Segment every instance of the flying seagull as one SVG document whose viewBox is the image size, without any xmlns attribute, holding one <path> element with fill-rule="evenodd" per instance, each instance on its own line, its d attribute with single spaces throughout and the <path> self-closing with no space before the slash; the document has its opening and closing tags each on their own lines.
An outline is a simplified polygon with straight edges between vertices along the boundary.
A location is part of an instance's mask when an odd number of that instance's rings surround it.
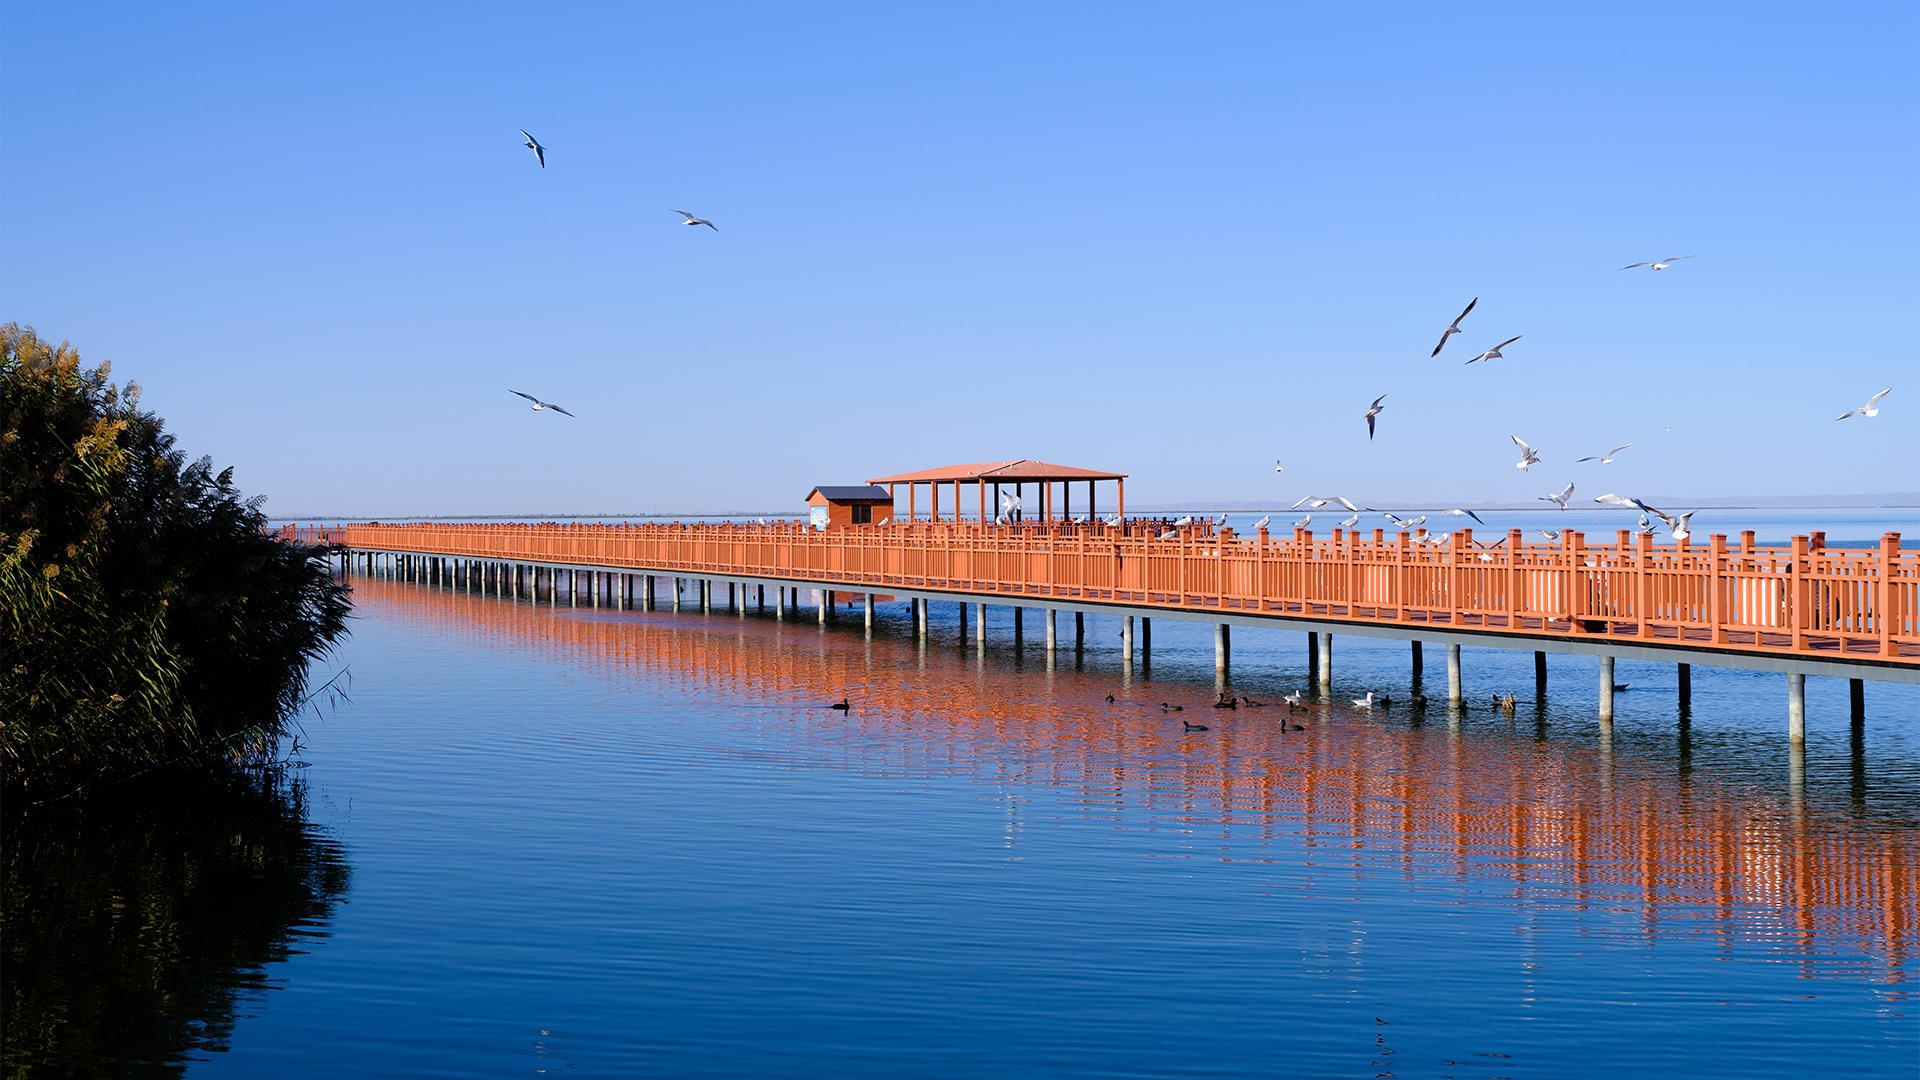
<svg viewBox="0 0 1920 1080">
<path fill-rule="evenodd" d="M 1284 467 L 1282 463 L 1279 459 L 1276 459 L 1274 463 L 1274 470 L 1276 473 L 1280 473 L 1284 471 Z"/>
<path fill-rule="evenodd" d="M 1444 511 L 1443 516 L 1465 516 L 1484 526 L 1485 522 L 1479 518 L 1477 514 L 1468 509 L 1456 507 Z"/>
<path fill-rule="evenodd" d="M 575 415 L 558 405 L 543 401 L 531 395 L 515 390 L 509 391 L 533 403 L 530 408 L 534 411 L 549 410 L 569 416 Z"/>
<path fill-rule="evenodd" d="M 1327 497 L 1317 496 L 1306 496 L 1292 504 L 1288 509 L 1297 509 L 1303 505 L 1307 505 L 1314 509 L 1318 509 L 1332 503 L 1336 503 L 1349 511 L 1358 512 L 1362 509 L 1346 497 L 1338 496 Z"/>
<path fill-rule="evenodd" d="M 1870 418 L 1877 417 L 1879 413 L 1878 403 L 1892 391 L 1890 387 L 1880 391 L 1872 396 L 1864 405 L 1846 412 L 1835 418 L 1837 420 L 1842 420 L 1858 415 Z"/>
<path fill-rule="evenodd" d="M 1608 493 L 1595 497 L 1594 502 L 1601 504 L 1629 508 L 1637 508 L 1646 511 L 1647 507 L 1637 499 L 1612 493 Z"/>
<path fill-rule="evenodd" d="M 1654 271 L 1660 271 L 1668 268 L 1679 261 L 1694 257 L 1692 256 L 1677 256 L 1649 262 L 1636 262 L 1620 268 L 1622 270 L 1640 267 L 1647 267 Z"/>
<path fill-rule="evenodd" d="M 1542 537 L 1551 542 L 1559 541 L 1563 535 L 1560 531 L 1543 529 L 1538 532 Z"/>
<path fill-rule="evenodd" d="M 1521 335 L 1517 335 L 1502 342 L 1490 349 L 1465 362 L 1469 365 L 1476 362 L 1500 358 L 1505 358 L 1501 350 L 1505 347 L 1520 339 Z"/>
<path fill-rule="evenodd" d="M 704 225 L 717 232 L 717 227 L 710 221 L 696 216 L 687 211 L 679 209 L 671 209 L 673 213 L 679 214 L 684 218 L 682 225 L 698 227 L 697 226 Z"/>
<path fill-rule="evenodd" d="M 1370 441 L 1374 436 L 1377 415 L 1383 408 L 1382 403 L 1386 395 L 1382 395 L 1375 399 L 1365 414 L 1368 427 Z"/>
<path fill-rule="evenodd" d="M 1608 451 L 1604 455 L 1589 456 L 1576 459 L 1576 463 L 1591 461 L 1597 461 L 1603 465 L 1611 464 L 1614 460 L 1615 456 L 1625 449 L 1635 444 L 1623 444 Z"/>
<path fill-rule="evenodd" d="M 1576 486 L 1570 481 L 1559 493 L 1553 493 L 1539 497 L 1539 501 L 1547 501 L 1555 503 L 1561 511 L 1565 511 L 1569 500 Z"/>
<path fill-rule="evenodd" d="M 1522 451 L 1522 458 L 1514 467 L 1527 471 L 1531 464 L 1537 463 L 1541 460 L 1537 452 L 1518 436 L 1514 435 L 1510 438 Z"/>
<path fill-rule="evenodd" d="M 544 169 L 544 147 L 532 136 L 522 128 L 520 132 L 525 140 L 524 145 L 534 152 L 541 168 Z"/>
<path fill-rule="evenodd" d="M 1430 358 L 1436 357 L 1442 349 L 1450 336 L 1460 333 L 1459 323 L 1472 311 L 1477 304 L 1477 296 L 1466 307 L 1444 332 L 1438 343 L 1430 354 Z"/>
</svg>

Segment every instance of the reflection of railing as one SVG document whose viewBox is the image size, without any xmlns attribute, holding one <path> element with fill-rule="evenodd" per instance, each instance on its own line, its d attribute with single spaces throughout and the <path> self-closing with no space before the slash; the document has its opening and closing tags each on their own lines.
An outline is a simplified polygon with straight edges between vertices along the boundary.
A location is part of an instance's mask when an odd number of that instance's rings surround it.
<svg viewBox="0 0 1920 1080">
<path fill-rule="evenodd" d="M 1102 807 L 1128 803 L 1176 813 L 1186 822 L 1260 823 L 1300 834 L 1307 846 L 1373 860 L 1392 852 L 1460 877 L 1506 875 L 1523 888 L 1565 889 L 1580 905 L 1618 906 L 1623 890 L 1636 902 L 1693 905 L 1723 914 L 1730 933 L 1770 934 L 1782 928 L 1858 941 L 1896 974 L 1904 968 L 1920 916 L 1920 851 L 1906 823 L 1882 825 L 1690 779 L 1679 799 L 1671 776 L 1637 771 L 1629 755 L 1616 760 L 1501 740 L 1469 744 L 1431 729 L 1370 725 L 1364 735 L 1307 717 L 1304 731 L 1281 731 L 1284 710 L 1240 710 L 1202 739 L 1189 738 L 1157 711 L 1105 700 L 1109 682 L 1062 671 L 1041 680 L 993 677 L 941 649 L 916 653 L 910 665 L 871 652 L 881 643 L 806 634 L 819 648 L 793 648 L 793 637 L 772 624 L 657 621 L 556 618 L 545 608 L 373 581 L 358 586 L 378 608 L 436 620 L 435 632 L 509 642 L 515 650 L 614 675 L 641 674 L 679 688 L 757 704 L 790 703 L 791 709 L 748 708 L 742 722 L 780 725 L 780 739 L 766 742 L 797 768 L 828 762 L 836 768 L 977 769 L 991 782 L 1063 787 Z M 828 725 L 804 721 L 816 707 L 845 696 L 858 708 Z M 832 754 L 808 756 L 806 746 L 814 739 L 832 739 Z M 1680 923 L 1648 915 L 1648 934 Z M 1175 691 L 1161 684 L 1150 701 Z"/>
<path fill-rule="evenodd" d="M 1805 536 L 1786 548 L 1759 548 L 1746 533 L 1737 549 L 1715 534 L 1706 547 L 1656 545 L 1622 531 L 1613 545 L 1592 546 L 1576 531 L 1554 544 L 1527 544 L 1516 529 L 1497 548 L 1479 549 L 1463 528 L 1444 547 L 1338 530 L 1328 539 L 1302 531 L 1283 537 L 1179 529 L 1169 540 L 1139 526 L 1059 525 L 1005 529 L 961 523 L 920 523 L 814 531 L 797 524 L 649 524 L 354 524 L 324 533 L 353 548 L 472 558 L 784 579 L 855 587 L 878 586 L 1161 607 L 1197 612 L 1264 613 L 1354 622 L 1635 642 L 1683 643 L 1724 650 L 1871 660 L 1920 666 L 1920 552 L 1900 550 L 1898 534 L 1887 534 L 1874 550 L 1828 549 Z"/>
</svg>

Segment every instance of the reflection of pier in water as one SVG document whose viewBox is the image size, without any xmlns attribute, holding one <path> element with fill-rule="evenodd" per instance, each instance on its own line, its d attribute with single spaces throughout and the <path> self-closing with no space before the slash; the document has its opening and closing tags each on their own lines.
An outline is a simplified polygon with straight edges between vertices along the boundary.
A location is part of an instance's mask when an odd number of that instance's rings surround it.
<svg viewBox="0 0 1920 1080">
<path fill-rule="evenodd" d="M 1816 939 L 1837 935 L 1873 955 L 1884 980 L 1901 982 L 1920 909 L 1920 852 L 1912 835 L 1809 809 L 1797 789 L 1785 800 L 1717 788 L 1698 780 L 1636 774 L 1630 762 L 1530 741 L 1463 739 L 1443 726 L 1403 727 L 1306 715 L 1304 732 L 1281 732 L 1285 709 L 1188 713 L 1215 730 L 1193 738 L 1156 708 L 1164 694 L 1108 705 L 1113 676 L 1065 671 L 1018 675 L 988 670 L 980 654 L 838 635 L 774 622 L 571 611 L 362 579 L 355 590 L 368 606 L 434 619 L 436 632 L 497 642 L 611 675 L 636 671 L 688 691 L 773 707 L 742 716 L 781 735 L 759 752 L 787 767 L 817 767 L 828 744 L 834 765 L 864 771 L 963 776 L 1072 789 L 1086 807 L 1144 807 L 1192 829 L 1213 822 L 1225 833 L 1294 834 L 1316 867 L 1399 865 L 1406 878 L 1450 872 L 1457 880 L 1507 878 L 1518 896 L 1615 911 L 1637 906 L 1646 933 L 1680 921 L 1674 909 L 1697 908 L 1715 918 L 1724 946 L 1743 936 L 1811 955 Z M 817 708 L 845 693 L 857 706 L 850 717 Z M 1307 889 L 1325 889 L 1332 881 L 1309 878 Z"/>
</svg>

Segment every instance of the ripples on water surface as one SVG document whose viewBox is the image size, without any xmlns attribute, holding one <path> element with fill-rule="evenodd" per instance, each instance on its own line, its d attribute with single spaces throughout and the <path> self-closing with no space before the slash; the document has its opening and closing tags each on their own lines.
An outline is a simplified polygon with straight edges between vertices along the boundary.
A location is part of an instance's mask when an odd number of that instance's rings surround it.
<svg viewBox="0 0 1920 1080">
<path fill-rule="evenodd" d="M 297 844 L 322 845 L 330 890 L 288 873 L 229 883 L 284 905 L 294 949 L 237 948 L 210 924 L 187 946 L 237 1000 L 237 1019 L 163 1041 L 117 1042 L 103 1020 L 45 1038 L 186 1063 L 191 1075 L 1116 1075 L 1539 1076 L 1657 1074 L 1913 1076 L 1920 1042 L 1912 990 L 1920 863 L 1920 692 L 1870 683 L 1865 745 L 1850 738 L 1843 684 L 1812 679 L 1805 769 L 1787 757 L 1782 678 L 1695 668 L 1693 724 L 1676 724 L 1671 666 L 1626 663 L 1611 750 L 1595 739 L 1592 660 L 1553 657 L 1550 704 L 1511 716 L 1316 711 L 1283 732 L 1284 708 L 1214 712 L 1210 626 L 1158 620 L 1152 671 L 1121 676 L 1115 620 L 1089 617 L 1086 659 L 1046 669 L 1036 613 L 1018 653 L 1002 608 L 981 654 L 936 603 L 933 640 L 917 648 L 898 605 L 868 640 L 854 615 L 823 631 L 811 619 L 559 609 L 358 578 L 350 703 L 309 729 Z M 111 914 L 67 923 L 46 894 L 26 885 L 13 843 L 8 860 L 8 1066 L 29 1062 L 16 1028 L 50 1006 L 18 1001 L 22 975 L 43 986 L 61 954 L 100 968 L 73 983 L 138 1004 L 155 984 L 93 944 L 63 954 L 57 940 L 110 933 Z M 1235 689 L 1265 699 L 1305 684 L 1303 635 L 1240 629 L 1233 644 Z M 1336 698 L 1409 687 L 1404 644 L 1336 638 Z M 1466 650 L 1468 696 L 1532 692 L 1529 654 Z M 31 873 L 108 892 L 86 844 L 56 845 Z M 1161 700 L 1214 730 L 1186 735 Z M 856 707 L 847 717 L 820 707 L 846 693 Z"/>
</svg>

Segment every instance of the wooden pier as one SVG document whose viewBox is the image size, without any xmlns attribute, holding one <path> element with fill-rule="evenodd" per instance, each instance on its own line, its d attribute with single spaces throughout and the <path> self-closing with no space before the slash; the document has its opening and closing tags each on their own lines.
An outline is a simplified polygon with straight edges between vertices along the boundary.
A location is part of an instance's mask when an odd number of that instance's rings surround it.
<svg viewBox="0 0 1920 1080">
<path fill-rule="evenodd" d="M 1517 529 L 1489 548 L 1463 528 L 1441 546 L 1379 531 L 1237 535 L 1229 529 L 1129 521 L 1119 525 L 1057 520 L 1017 525 L 913 521 L 819 531 L 797 524 L 357 524 L 291 534 L 339 547 L 354 570 L 417 569 L 499 593 L 614 606 L 649 605 L 655 577 L 695 579 L 706 607 L 714 583 L 775 590 L 776 612 L 798 611 L 802 590 L 902 597 L 917 604 L 916 633 L 924 634 L 927 601 L 1041 609 L 1049 649 L 1057 648 L 1056 612 L 1121 615 L 1127 660 L 1148 646 L 1152 616 L 1215 622 L 1217 666 L 1224 672 L 1230 657 L 1230 625 L 1306 631 L 1322 688 L 1332 680 L 1332 635 L 1382 636 L 1413 641 L 1447 648 L 1449 700 L 1459 702 L 1461 645 L 1593 655 L 1601 660 L 1600 719 L 1610 723 L 1614 657 L 1777 671 L 1787 676 L 1790 739 L 1804 738 L 1804 677 L 1835 677 L 1860 680 L 1920 683 L 1920 552 L 1901 549 L 1899 534 L 1888 534 L 1872 549 L 1829 549 L 1818 532 L 1772 548 L 1714 534 L 1705 545 L 1668 544 L 1622 531 L 1606 544 L 1569 531 L 1555 544 L 1527 543 Z"/>
</svg>

